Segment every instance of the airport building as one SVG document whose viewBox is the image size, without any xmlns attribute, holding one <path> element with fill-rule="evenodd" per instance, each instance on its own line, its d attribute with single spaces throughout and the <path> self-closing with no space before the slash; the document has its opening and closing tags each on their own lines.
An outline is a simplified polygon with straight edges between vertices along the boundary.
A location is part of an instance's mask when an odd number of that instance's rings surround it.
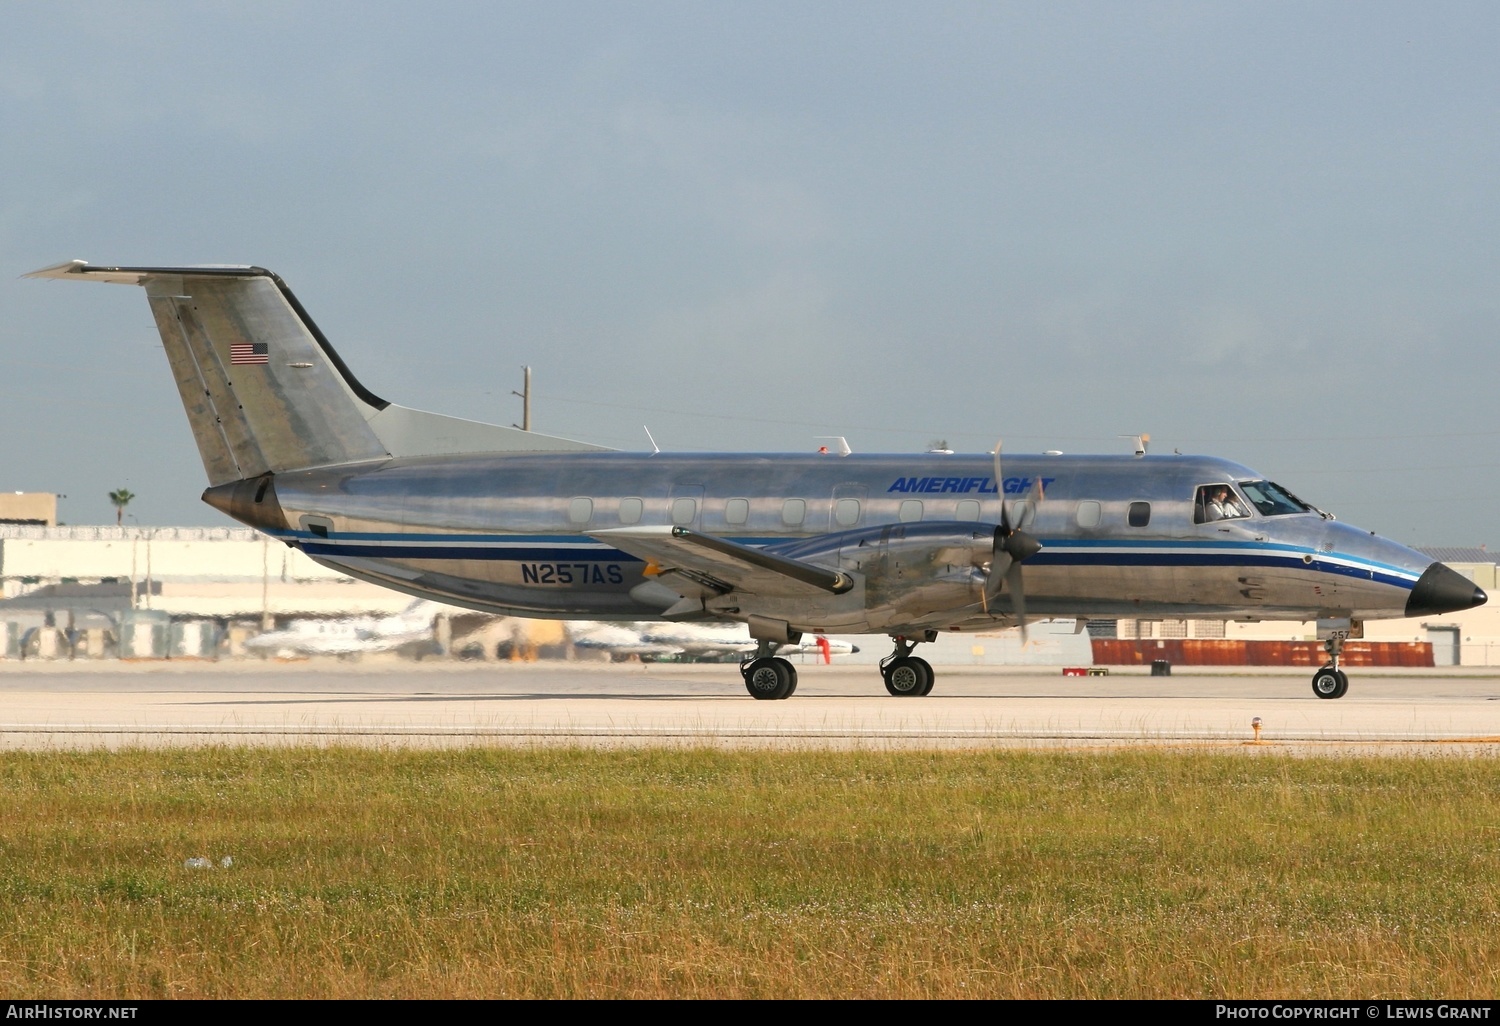
<svg viewBox="0 0 1500 1026">
<path fill-rule="evenodd" d="M 295 618 L 394 614 L 410 599 L 323 568 L 302 554 L 247 528 L 56 526 L 12 522 L 0 524 L 0 658 L 50 658 L 122 656 L 144 658 L 184 657 L 214 658 L 249 637 Z"/>
<path fill-rule="evenodd" d="M 0 523 L 0 658 L 213 658 L 248 655 L 246 641 L 299 622 L 391 618 L 410 605 L 412 598 L 326 568 L 297 550 L 249 528 L 77 526 Z M 559 623 L 515 620 L 443 607 L 434 633 L 442 651 L 487 658 L 529 657 L 567 651 L 565 632 Z"/>
<path fill-rule="evenodd" d="M 0 525 L 21 525 L 50 527 L 57 525 L 57 495 L 52 493 L 34 493 L 13 492 L 0 494 Z"/>
<path fill-rule="evenodd" d="M 410 599 L 372 585 L 364 584 L 315 563 L 304 554 L 248 528 L 71 526 L 55 527 L 0 524 L 0 599 L 13 599 L 115 585 L 128 599 L 130 582 L 136 582 L 134 606 L 183 616 L 246 617 L 392 612 L 405 606 Z"/>
</svg>

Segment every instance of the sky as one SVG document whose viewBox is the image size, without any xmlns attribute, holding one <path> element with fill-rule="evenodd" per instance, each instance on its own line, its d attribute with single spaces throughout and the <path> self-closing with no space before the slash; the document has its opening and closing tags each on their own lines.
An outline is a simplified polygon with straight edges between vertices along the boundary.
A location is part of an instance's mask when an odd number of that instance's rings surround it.
<svg viewBox="0 0 1500 1026">
<path fill-rule="evenodd" d="M 388 3 L 83 3 L 9 4 L 0 16 L 0 490 L 59 492 L 66 523 L 114 523 L 108 492 L 128 487 L 139 524 L 228 524 L 198 498 L 206 482 L 141 289 L 20 279 L 25 272 L 74 257 L 101 264 L 252 263 L 280 273 L 364 385 L 399 404 L 500 424 L 519 421 L 522 365 L 532 366 L 535 429 L 627 449 L 712 450 L 806 451 L 839 434 L 857 451 L 920 452 L 940 438 L 959 451 L 1129 452 L 1128 434 L 1150 433 L 1152 452 L 1208 453 L 1241 461 L 1342 519 L 1411 545 L 1500 545 L 1496 354 L 1500 331 L 1500 7 L 1491 3 L 835 3 Z"/>
</svg>

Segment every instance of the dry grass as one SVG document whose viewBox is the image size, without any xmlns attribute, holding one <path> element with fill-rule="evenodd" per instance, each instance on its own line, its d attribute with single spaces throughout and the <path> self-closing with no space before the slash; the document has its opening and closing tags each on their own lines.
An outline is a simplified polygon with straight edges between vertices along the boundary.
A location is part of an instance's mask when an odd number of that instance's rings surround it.
<svg viewBox="0 0 1500 1026">
<path fill-rule="evenodd" d="M 438 752 L 222 749 L 181 752 L 3 754 L 0 769 L 0 990 L 13 996 L 190 997 L 545 996 L 1490 997 L 1500 988 L 1500 761 L 1459 759 L 1285 759 L 1163 754 L 897 753 L 520 750 Z M 227 856 L 230 868 L 185 869 L 186 858 Z"/>
</svg>

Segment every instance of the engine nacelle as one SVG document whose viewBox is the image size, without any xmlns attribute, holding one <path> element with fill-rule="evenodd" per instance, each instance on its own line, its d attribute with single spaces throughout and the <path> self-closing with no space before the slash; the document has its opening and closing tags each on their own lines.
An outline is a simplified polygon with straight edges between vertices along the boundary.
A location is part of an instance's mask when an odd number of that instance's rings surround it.
<svg viewBox="0 0 1500 1026">
<path fill-rule="evenodd" d="M 823 536 L 777 551 L 790 557 L 861 574 L 865 580 L 864 604 L 872 631 L 890 627 L 935 626 L 973 617 L 982 603 L 986 569 L 994 555 L 995 526 L 966 522 L 938 522 L 889 525 Z"/>
</svg>

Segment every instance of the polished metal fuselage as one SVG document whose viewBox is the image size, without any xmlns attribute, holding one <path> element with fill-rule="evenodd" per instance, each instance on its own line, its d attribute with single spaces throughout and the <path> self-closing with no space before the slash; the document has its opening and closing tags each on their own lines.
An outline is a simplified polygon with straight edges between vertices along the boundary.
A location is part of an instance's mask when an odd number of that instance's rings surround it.
<svg viewBox="0 0 1500 1026">
<path fill-rule="evenodd" d="M 638 620 L 659 617 L 678 597 L 651 576 L 655 569 L 590 534 L 623 526 L 678 525 L 849 572 L 858 585 L 843 595 L 730 595 L 706 604 L 701 616 L 723 619 L 773 615 L 799 630 L 896 633 L 921 629 L 984 629 L 1015 621 L 1008 598 L 986 603 L 983 585 L 988 548 L 1005 500 L 1013 521 L 1026 516 L 1039 477 L 1043 495 L 1027 528 L 1044 547 L 1024 564 L 1026 603 L 1031 617 L 1285 619 L 1400 617 L 1414 584 L 1433 561 L 1414 550 L 1311 512 L 1194 524 L 1194 500 L 1199 485 L 1262 479 L 1243 465 L 1208 457 L 1007 456 L 999 486 L 989 454 L 835 455 L 739 454 L 694 455 L 600 452 L 484 455 L 396 459 L 276 474 L 273 494 L 288 527 L 271 532 L 328 566 L 412 594 L 487 611 L 537 617 Z M 1149 503 L 1149 520 L 1132 527 L 1130 505 Z"/>
<path fill-rule="evenodd" d="M 560 618 L 744 620 L 759 642 L 781 643 L 798 631 L 886 632 L 910 639 L 941 629 L 979 629 L 1019 621 L 1022 601 L 1032 617 L 1282 619 L 1393 617 L 1471 608 L 1486 599 L 1473 582 L 1409 549 L 1307 511 L 1194 524 L 1195 501 L 1201 487 L 1260 478 L 1245 466 L 1203 457 L 1020 456 L 1006 459 L 1002 482 L 990 455 L 647 455 L 603 451 L 585 443 L 408 409 L 382 399 L 360 384 L 279 276 L 259 267 L 98 266 L 73 260 L 34 272 L 34 277 L 143 285 L 210 483 L 205 501 L 343 571 L 418 596 L 495 612 Z"/>
</svg>

